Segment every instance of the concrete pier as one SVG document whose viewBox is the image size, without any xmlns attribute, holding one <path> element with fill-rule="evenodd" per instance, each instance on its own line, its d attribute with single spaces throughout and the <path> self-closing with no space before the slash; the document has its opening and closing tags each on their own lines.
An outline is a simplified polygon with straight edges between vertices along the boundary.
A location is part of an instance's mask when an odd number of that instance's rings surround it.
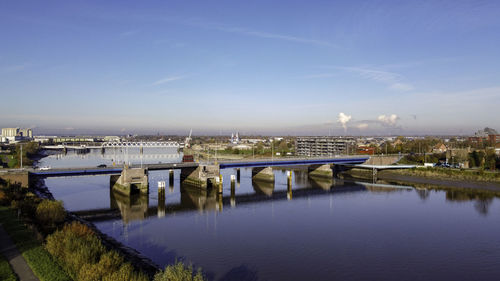
<svg viewBox="0 0 500 281">
<path fill-rule="evenodd" d="M 110 180 L 110 185 L 113 190 L 120 193 L 124 195 L 130 195 L 138 191 L 141 193 L 148 194 L 148 170 L 141 168 L 131 168 L 125 167 L 120 175 L 111 175 Z"/>
<path fill-rule="evenodd" d="M 180 174 L 181 183 L 202 188 L 207 188 L 209 184 L 209 179 L 211 184 L 215 183 L 214 179 L 219 176 L 219 165 L 201 165 L 197 167 L 183 168 L 181 170 L 181 176 Z"/>
<path fill-rule="evenodd" d="M 18 185 L 22 187 L 26 187 L 26 188 L 30 186 L 30 173 L 27 171 L 1 171 L 0 174 L 0 181 L 4 181 L 5 183 L 9 183 L 13 185 Z"/>
<path fill-rule="evenodd" d="M 325 164 L 321 165 L 311 165 L 308 167 L 309 175 L 315 177 L 332 178 L 333 176 L 333 172 L 332 168 L 330 164 Z"/>
<path fill-rule="evenodd" d="M 252 180 L 259 181 L 273 182 L 274 184 L 275 179 L 273 171 L 271 167 L 257 167 L 252 169 Z"/>
</svg>

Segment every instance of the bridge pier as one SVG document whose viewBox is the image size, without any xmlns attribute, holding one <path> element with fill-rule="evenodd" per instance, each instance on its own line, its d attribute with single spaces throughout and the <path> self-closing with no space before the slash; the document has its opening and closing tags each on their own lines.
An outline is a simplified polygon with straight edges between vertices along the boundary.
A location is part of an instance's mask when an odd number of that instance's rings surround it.
<svg viewBox="0 0 500 281">
<path fill-rule="evenodd" d="M 275 179 L 273 171 L 271 167 L 257 167 L 252 169 L 252 180 L 262 181 L 269 182 L 274 182 Z"/>
<path fill-rule="evenodd" d="M 316 177 L 328 178 L 332 178 L 333 176 L 333 172 L 332 168 L 330 164 L 321 164 L 319 165 L 310 165 L 308 168 L 309 176 Z"/>
<path fill-rule="evenodd" d="M 148 170 L 143 168 L 131 168 L 125 167 L 120 175 L 111 175 L 110 180 L 111 189 L 125 195 L 130 195 L 137 190 L 141 193 L 147 194 L 149 190 L 148 187 Z"/>
<path fill-rule="evenodd" d="M 378 179 L 378 169 L 373 169 L 372 172 L 372 177 L 373 181 L 377 181 Z"/>
<path fill-rule="evenodd" d="M 4 181 L 13 185 L 18 185 L 25 188 L 30 187 L 31 180 L 31 176 L 29 172 L 27 171 L 10 171 L 6 172 L 0 172 L 0 182 Z"/>
<path fill-rule="evenodd" d="M 199 165 L 201 166 L 186 168 L 182 168 L 180 177 L 181 183 L 202 188 L 207 188 L 209 185 L 209 180 L 212 186 L 215 182 L 215 178 L 219 176 L 219 165 Z"/>
</svg>

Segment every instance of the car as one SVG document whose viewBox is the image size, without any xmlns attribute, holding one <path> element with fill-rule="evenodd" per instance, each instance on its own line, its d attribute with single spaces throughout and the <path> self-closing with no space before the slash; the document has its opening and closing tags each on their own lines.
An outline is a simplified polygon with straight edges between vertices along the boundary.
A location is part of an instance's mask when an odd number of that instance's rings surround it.
<svg viewBox="0 0 500 281">
<path fill-rule="evenodd" d="M 49 170 L 52 168 L 49 166 L 42 166 L 44 167 L 40 167 L 39 170 L 44 171 Z"/>
<path fill-rule="evenodd" d="M 105 164 L 101 164 L 96 167 L 100 168 L 105 168 L 108 166 Z"/>
</svg>

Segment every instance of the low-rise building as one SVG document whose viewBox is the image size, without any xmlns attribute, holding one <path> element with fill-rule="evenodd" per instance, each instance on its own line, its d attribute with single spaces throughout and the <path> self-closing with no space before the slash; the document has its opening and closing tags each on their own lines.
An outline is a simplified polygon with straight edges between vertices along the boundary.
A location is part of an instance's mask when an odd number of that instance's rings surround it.
<svg viewBox="0 0 500 281">
<path fill-rule="evenodd" d="M 442 153 L 447 151 L 447 146 L 442 143 L 438 143 L 440 144 L 435 145 L 433 148 L 432 152 L 435 153 Z"/>
<path fill-rule="evenodd" d="M 492 134 L 488 135 L 488 138 L 490 145 L 494 146 L 498 143 L 500 143 L 500 134 Z"/>
</svg>

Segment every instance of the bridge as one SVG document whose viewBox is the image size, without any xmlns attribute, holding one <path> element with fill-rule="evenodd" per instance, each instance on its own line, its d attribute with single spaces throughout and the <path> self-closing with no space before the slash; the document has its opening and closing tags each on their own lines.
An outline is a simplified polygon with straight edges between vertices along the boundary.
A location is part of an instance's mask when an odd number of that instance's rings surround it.
<svg viewBox="0 0 500 281">
<path fill-rule="evenodd" d="M 97 144 L 91 145 L 84 144 L 78 145 L 69 145 L 65 144 L 53 145 L 45 145 L 41 148 L 48 149 L 61 150 L 65 149 L 80 150 L 90 149 L 115 148 L 178 148 L 183 147 L 183 144 L 173 141 L 150 141 L 152 142 L 140 141 L 136 142 L 130 141 L 111 141 L 107 142 L 104 142 L 100 145 L 95 145 Z"/>
<path fill-rule="evenodd" d="M 272 167 L 307 166 L 309 175 L 313 177 L 331 179 L 335 174 L 352 168 L 369 169 L 373 171 L 373 178 L 376 178 L 378 170 L 391 169 L 406 169 L 416 167 L 409 165 L 400 166 L 396 165 L 370 165 L 364 164 L 370 157 L 362 155 L 354 156 L 340 156 L 325 158 L 284 158 L 248 159 L 203 163 L 192 162 L 170 163 L 146 164 L 121 167 L 86 167 L 60 168 L 45 170 L 28 169 L 26 177 L 32 176 L 39 177 L 59 177 L 101 175 L 110 175 L 110 183 L 113 188 L 121 190 L 123 194 L 129 195 L 137 190 L 144 193 L 148 192 L 148 171 L 163 170 L 170 170 L 170 181 L 173 181 L 173 169 L 181 169 L 180 178 L 181 183 L 205 189 L 211 187 L 222 188 L 222 178 L 219 170 L 232 168 L 236 169 L 236 177 L 240 179 L 240 168 L 252 168 L 252 179 L 257 181 L 274 183 L 275 177 Z"/>
<path fill-rule="evenodd" d="M 142 147 L 147 148 L 177 148 L 181 147 L 179 143 L 174 141 L 169 141 L 163 142 L 159 141 L 153 142 L 145 142 L 141 141 L 137 142 L 123 141 L 113 141 L 109 142 L 104 142 L 102 145 L 103 148 L 113 148 L 130 147 L 134 147 L 138 148 Z"/>
</svg>

